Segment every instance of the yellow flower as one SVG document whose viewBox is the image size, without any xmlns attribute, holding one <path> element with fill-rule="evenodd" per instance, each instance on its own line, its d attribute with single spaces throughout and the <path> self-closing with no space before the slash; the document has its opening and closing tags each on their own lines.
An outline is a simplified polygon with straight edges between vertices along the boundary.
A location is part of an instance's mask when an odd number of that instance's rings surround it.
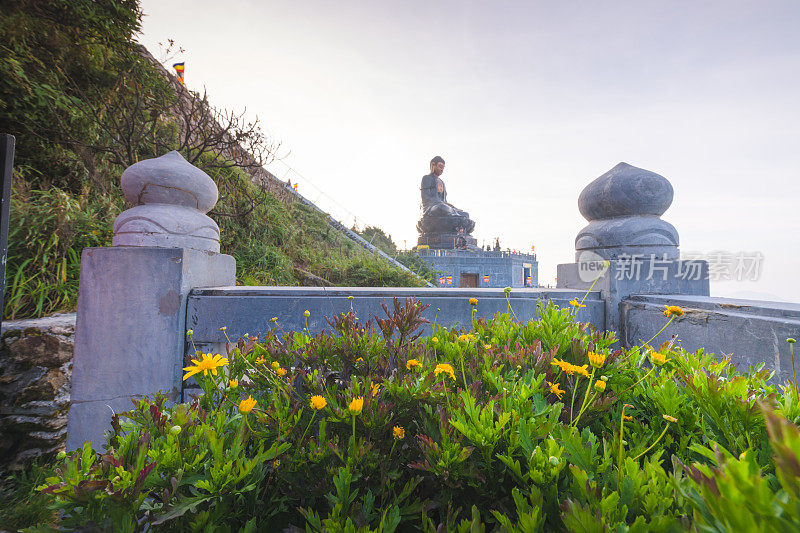
<svg viewBox="0 0 800 533">
<path fill-rule="evenodd" d="M 417 366 L 421 366 L 421 363 L 416 359 L 410 359 L 406 362 L 406 366 L 407 370 L 411 370 L 412 368 Z"/>
<path fill-rule="evenodd" d="M 588 358 L 593 367 L 597 368 L 601 368 L 606 360 L 606 355 L 602 353 L 598 353 L 590 351 L 588 354 Z"/>
<path fill-rule="evenodd" d="M 393 437 L 398 440 L 400 440 L 404 439 L 405 435 L 405 431 L 403 427 L 399 426 L 394 426 L 393 431 Z"/>
<path fill-rule="evenodd" d="M 576 299 L 571 300 L 569 303 L 574 307 L 578 308 L 582 308 L 586 307 L 586 305 L 579 302 L 576 297 Z"/>
<path fill-rule="evenodd" d="M 468 344 L 474 341 L 475 337 L 471 334 L 464 334 L 457 337 L 460 342 L 468 343 Z"/>
<path fill-rule="evenodd" d="M 662 417 L 669 422 L 675 423 L 676 421 L 677 423 L 677 419 L 669 415 L 663 414 Z"/>
<path fill-rule="evenodd" d="M 360 396 L 352 400 L 348 406 L 348 410 L 354 415 L 358 414 L 363 410 L 364 397 Z"/>
<path fill-rule="evenodd" d="M 595 390 L 602 393 L 606 388 L 606 382 L 601 380 L 599 380 L 595 382 L 594 386 Z"/>
<path fill-rule="evenodd" d="M 363 363 L 364 361 L 364 359 L 360 357 L 357 360 L 356 358 L 356 363 Z"/>
<path fill-rule="evenodd" d="M 669 317 L 672 315 L 681 316 L 685 313 L 684 312 L 682 308 L 678 306 L 666 306 L 665 304 L 665 310 L 664 312 L 665 316 Z"/>
<path fill-rule="evenodd" d="M 554 358 L 551 363 L 552 365 L 557 366 L 563 371 L 567 371 L 568 368 L 572 366 L 571 364 L 565 361 Z"/>
<path fill-rule="evenodd" d="M 272 368 L 275 370 L 279 369 L 280 367 L 280 363 L 277 361 L 273 361 L 271 364 Z"/>
<path fill-rule="evenodd" d="M 489 344 L 484 344 L 484 349 L 488 351 L 489 350 L 491 349 L 491 345 Z"/>
<path fill-rule="evenodd" d="M 469 302 L 472 307 L 477 306 L 478 302 L 477 298 L 473 298 L 475 297 L 471 298 L 470 298 Z"/>
<path fill-rule="evenodd" d="M 371 384 L 372 394 L 373 397 L 377 396 L 380 391 L 380 385 L 376 383 Z"/>
<path fill-rule="evenodd" d="M 632 416 L 624 415 L 623 414 L 623 419 L 627 421 L 631 421 L 633 420 Z"/>
<path fill-rule="evenodd" d="M 431 340 L 434 344 L 439 342 L 438 338 L 434 336 L 434 337 L 431 338 Z"/>
<path fill-rule="evenodd" d="M 550 364 L 557 366 L 569 376 L 576 373 L 585 377 L 589 377 L 588 369 L 588 365 L 584 365 L 578 366 L 565 361 L 559 360 L 554 358 Z"/>
<path fill-rule="evenodd" d="M 227 327 L 228 326 L 224 326 L 220 328 L 220 331 L 224 331 L 222 332 L 226 331 Z"/>
<path fill-rule="evenodd" d="M 238 379 L 231 379 L 229 382 L 230 387 L 233 388 L 237 388 L 239 383 L 238 384 Z"/>
<path fill-rule="evenodd" d="M 558 383 L 552 383 L 548 381 L 547 382 L 550 393 L 556 395 L 559 400 L 563 397 L 562 396 L 565 392 L 566 391 L 560 389 Z"/>
<path fill-rule="evenodd" d="M 271 322 L 276 323 L 278 321 L 278 317 L 272 317 L 271 320 Z"/>
<path fill-rule="evenodd" d="M 326 407 L 327 403 L 326 399 L 320 395 L 315 395 L 310 398 L 310 407 L 316 410 L 320 410 Z"/>
<path fill-rule="evenodd" d="M 590 378 L 588 371 L 588 365 L 583 365 L 579 366 L 575 365 L 572 365 L 572 369 L 571 369 L 573 372 L 588 378 L 589 376 Z"/>
<path fill-rule="evenodd" d="M 668 361 L 665 354 L 658 352 L 652 351 L 650 355 L 651 361 L 654 365 L 660 366 L 664 364 Z"/>
<path fill-rule="evenodd" d="M 266 360 L 262 357 L 260 356 L 256 358 L 255 363 L 256 365 L 260 365 L 264 363 L 265 361 Z"/>
<path fill-rule="evenodd" d="M 303 314 L 304 317 L 306 318 L 310 317 L 310 312 L 309 310 L 305 310 Z"/>
<path fill-rule="evenodd" d="M 437 377 L 440 373 L 444 373 L 448 375 L 455 381 L 455 377 L 453 367 L 449 364 L 446 363 L 442 364 L 438 364 L 433 372 Z"/>
<path fill-rule="evenodd" d="M 182 369 L 188 372 L 183 378 L 183 381 L 194 375 L 201 372 L 206 376 L 210 370 L 213 375 L 217 375 L 217 368 L 224 366 L 228 364 L 228 359 L 223 357 L 219 354 L 202 354 L 201 360 L 192 359 L 193 366 L 189 366 Z"/>
<path fill-rule="evenodd" d="M 282 378 L 283 377 L 286 375 L 286 370 L 282 368 L 277 368 L 275 371 L 278 376 Z"/>
<path fill-rule="evenodd" d="M 351 295 L 346 298 L 350 301 L 351 301 L 355 298 Z"/>
<path fill-rule="evenodd" d="M 246 414 L 250 412 L 258 402 L 250 396 L 246 399 L 241 401 L 238 407 L 239 411 Z"/>
<path fill-rule="evenodd" d="M 186 335 L 188 336 L 192 336 L 193 334 L 193 329 L 189 329 L 188 331 L 187 329 Z"/>
</svg>

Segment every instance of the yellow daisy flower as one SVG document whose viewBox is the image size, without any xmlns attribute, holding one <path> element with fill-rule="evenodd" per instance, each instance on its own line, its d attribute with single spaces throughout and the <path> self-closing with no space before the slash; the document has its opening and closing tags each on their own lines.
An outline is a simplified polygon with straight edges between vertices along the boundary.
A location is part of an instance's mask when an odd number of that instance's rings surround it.
<svg viewBox="0 0 800 533">
<path fill-rule="evenodd" d="M 254 408 L 257 402 L 251 395 L 246 399 L 241 401 L 238 407 L 239 411 L 246 414 L 250 412 Z"/>
</svg>

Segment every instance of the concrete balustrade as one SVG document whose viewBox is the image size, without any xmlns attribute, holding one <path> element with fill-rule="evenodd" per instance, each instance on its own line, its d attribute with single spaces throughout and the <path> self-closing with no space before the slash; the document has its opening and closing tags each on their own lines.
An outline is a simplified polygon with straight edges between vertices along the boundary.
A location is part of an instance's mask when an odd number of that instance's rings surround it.
<svg viewBox="0 0 800 533">
<path fill-rule="evenodd" d="M 122 175 L 125 192 L 134 207 L 121 214 L 115 225 L 114 247 L 83 250 L 80 281 L 71 406 L 66 447 L 73 450 L 89 439 L 99 449 L 112 413 L 128 410 L 131 399 L 165 390 L 171 401 L 179 401 L 184 394 L 181 368 L 189 351 L 185 333 L 191 327 L 197 348 L 207 351 L 222 351 L 225 340 L 222 325 L 230 338 L 262 334 L 275 325 L 270 320 L 273 316 L 284 331 L 299 331 L 307 326 L 302 312 L 309 310 L 308 327 L 313 334 L 328 326 L 323 319 L 353 309 L 362 322 L 383 315 L 382 302 L 391 308 L 393 299 L 415 298 L 430 306 L 423 316 L 447 327 L 469 324 L 472 310 L 468 299 L 478 298 L 477 317 L 489 317 L 508 308 L 503 289 L 235 287 L 235 259 L 219 253 L 219 228 L 204 214 L 212 208 L 218 194 L 209 177 L 174 153 L 135 164 Z M 537 300 L 549 300 L 563 307 L 590 291 L 577 319 L 622 334 L 621 344 L 631 346 L 657 332 L 664 322 L 664 305 L 682 305 L 688 310 L 658 341 L 676 333 L 686 349 L 706 348 L 721 355 L 733 352 L 733 363 L 745 366 L 763 361 L 776 372 L 776 380 L 783 381 L 792 373 L 785 338 L 800 335 L 800 306 L 761 302 L 728 301 L 709 297 L 708 264 L 679 260 L 677 229 L 660 218 L 672 202 L 673 188 L 663 176 L 622 163 L 590 184 L 581 195 L 578 207 L 590 223 L 576 238 L 576 262 L 558 266 L 558 289 L 513 289 L 510 302 L 519 321 L 535 319 Z"/>
</svg>

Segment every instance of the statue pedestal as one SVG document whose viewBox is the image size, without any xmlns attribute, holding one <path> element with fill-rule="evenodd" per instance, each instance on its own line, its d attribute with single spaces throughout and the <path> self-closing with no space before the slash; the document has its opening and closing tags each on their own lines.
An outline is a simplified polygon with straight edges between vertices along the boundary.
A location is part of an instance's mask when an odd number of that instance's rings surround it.
<svg viewBox="0 0 800 533">
<path fill-rule="evenodd" d="M 459 237 L 457 233 L 421 233 L 418 239 L 418 245 L 425 245 L 432 249 L 456 249 L 455 243 Z M 477 239 L 469 235 L 462 235 L 466 243 L 466 248 L 471 249 L 477 249 Z"/>
</svg>

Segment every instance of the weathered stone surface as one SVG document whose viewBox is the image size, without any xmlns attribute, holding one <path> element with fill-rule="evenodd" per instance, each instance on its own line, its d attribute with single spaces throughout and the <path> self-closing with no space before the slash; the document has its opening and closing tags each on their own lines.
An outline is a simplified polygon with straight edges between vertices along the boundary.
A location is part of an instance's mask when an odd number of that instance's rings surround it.
<svg viewBox="0 0 800 533">
<path fill-rule="evenodd" d="M 605 302 L 605 321 L 603 329 L 620 332 L 620 305 L 623 300 L 633 294 L 675 294 L 709 296 L 708 262 L 702 261 L 659 260 L 655 261 L 649 260 L 609 260 L 607 269 L 594 284 L 593 289 L 600 291 Z M 559 288 L 566 288 L 587 290 L 592 284 L 593 280 L 589 280 L 580 273 L 581 263 L 571 263 L 557 265 L 557 284 Z M 692 276 L 687 276 L 686 272 L 692 272 Z"/>
<path fill-rule="evenodd" d="M 765 363 L 767 369 L 775 373 L 771 381 L 777 385 L 793 380 L 792 358 L 786 338 L 797 337 L 800 330 L 800 304 L 694 296 L 679 294 L 663 295 L 633 295 L 621 301 L 621 342 L 627 346 L 634 346 L 652 337 L 663 327 L 665 320 L 663 312 L 665 305 L 679 305 L 684 311 L 684 315 L 675 319 L 667 329 L 652 341 L 654 346 L 667 341 L 674 335 L 685 349 L 692 351 L 701 349 L 718 357 L 731 356 L 731 364 L 743 372 L 760 363 Z M 795 371 L 800 372 L 800 357 L 795 353 Z"/>
<path fill-rule="evenodd" d="M 0 356 L 0 470 L 20 468 L 30 458 L 41 457 L 48 458 L 64 448 L 69 402 L 75 320 L 75 313 L 36 319 L 3 322 L 2 349 Z"/>
<path fill-rule="evenodd" d="M 113 247 L 84 249 L 82 256 L 75 344 L 74 368 L 67 448 L 76 450 L 88 439 L 99 450 L 104 444 L 103 431 L 109 427 L 111 413 L 131 409 L 131 399 L 164 390 L 172 401 L 179 400 L 182 386 L 181 371 L 185 340 L 185 304 L 189 291 L 196 287 L 235 284 L 235 260 L 232 256 L 181 248 Z"/>
<path fill-rule="evenodd" d="M 135 205 L 119 215 L 114 224 L 113 246 L 159 247 L 166 248 L 188 248 L 202 251 L 219 252 L 219 227 L 206 213 L 214 206 L 218 198 L 218 191 L 212 179 L 201 170 L 187 162 L 178 152 L 173 151 L 161 157 L 140 161 L 125 170 L 121 178 L 121 184 L 127 200 Z"/>
<path fill-rule="evenodd" d="M 580 212 L 590 223 L 578 233 L 575 244 L 577 261 L 581 261 L 581 253 L 593 252 L 603 259 L 622 259 L 632 255 L 651 256 L 667 259 L 677 259 L 679 240 L 677 229 L 659 218 L 671 204 L 674 190 L 668 180 L 658 174 L 623 163 L 619 164 L 586 186 L 579 197 L 578 204 Z"/>
<path fill-rule="evenodd" d="M 661 175 L 624 163 L 620 163 L 613 168 L 587 185 L 579 196 L 578 205 L 581 213 L 588 221 L 619 217 L 641 215 L 661 216 L 672 203 L 674 192 L 668 180 Z"/>
<path fill-rule="evenodd" d="M 180 206 L 189 208 L 206 213 L 214 206 L 218 198 L 217 187 L 211 178 L 203 171 L 187 162 L 177 151 L 172 151 L 161 157 L 143 160 L 128 167 L 121 176 L 121 186 L 127 200 L 134 205 L 157 204 Z"/>
</svg>

